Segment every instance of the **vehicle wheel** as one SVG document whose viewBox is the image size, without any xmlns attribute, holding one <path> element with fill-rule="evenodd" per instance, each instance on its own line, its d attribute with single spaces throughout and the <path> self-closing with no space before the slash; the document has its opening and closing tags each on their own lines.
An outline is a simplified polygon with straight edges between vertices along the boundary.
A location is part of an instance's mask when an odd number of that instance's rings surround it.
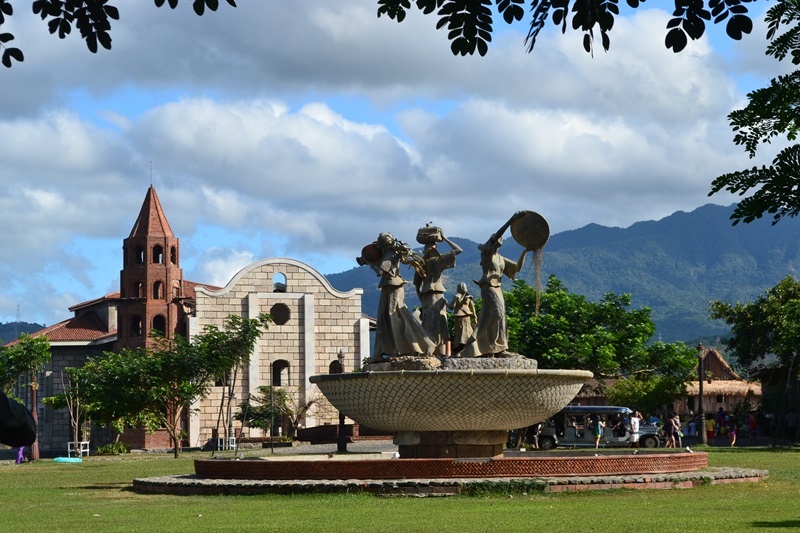
<svg viewBox="0 0 800 533">
<path fill-rule="evenodd" d="M 555 448 L 556 444 L 554 438 L 548 436 L 544 436 L 539 438 L 539 449 L 544 450 L 550 450 Z"/>
<path fill-rule="evenodd" d="M 640 446 L 644 448 L 658 448 L 659 444 L 657 437 L 653 436 L 647 436 L 640 439 Z"/>
</svg>

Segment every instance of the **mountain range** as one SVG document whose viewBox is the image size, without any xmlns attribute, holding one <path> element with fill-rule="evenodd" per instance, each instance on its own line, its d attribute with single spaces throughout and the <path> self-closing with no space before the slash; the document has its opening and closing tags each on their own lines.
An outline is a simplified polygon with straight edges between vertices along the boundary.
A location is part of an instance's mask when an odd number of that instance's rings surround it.
<svg viewBox="0 0 800 533">
<path fill-rule="evenodd" d="M 800 263 L 800 220 L 786 219 L 773 226 L 770 218 L 733 226 L 729 218 L 734 207 L 709 204 L 687 213 L 680 211 L 657 221 L 638 222 L 626 228 L 606 227 L 595 224 L 552 235 L 545 248 L 541 278 L 544 284 L 550 275 L 555 275 L 571 292 L 581 294 L 592 300 L 599 300 L 605 293 L 631 294 L 633 308 L 650 307 L 657 329 L 656 340 L 693 342 L 697 340 L 724 336 L 729 330 L 723 322 L 708 320 L 708 304 L 713 300 L 749 302 L 788 275 L 796 276 Z M 375 272 L 365 266 L 325 276 L 339 290 L 363 288 L 362 308 L 364 313 L 375 317 L 379 295 Z M 462 238 L 452 238 L 464 251 L 458 256 L 456 268 L 446 272 L 446 285 L 450 297 L 460 281 L 467 282 L 470 292 L 477 297 L 479 290 L 471 281 L 480 277 L 479 255 L 476 242 Z M 518 258 L 522 248 L 507 235 L 500 254 L 513 259 Z M 534 284 L 534 266 L 527 263 L 517 277 Z M 406 301 L 411 308 L 418 303 L 410 282 L 406 287 Z M 409 268 L 404 274 L 405 279 L 412 279 Z"/>
</svg>

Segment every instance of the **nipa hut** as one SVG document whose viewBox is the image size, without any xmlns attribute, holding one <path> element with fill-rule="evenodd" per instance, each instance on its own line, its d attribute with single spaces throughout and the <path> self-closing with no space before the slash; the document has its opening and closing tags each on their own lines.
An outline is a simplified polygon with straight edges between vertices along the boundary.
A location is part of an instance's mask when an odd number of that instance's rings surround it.
<svg viewBox="0 0 800 533">
<path fill-rule="evenodd" d="M 762 393 L 761 384 L 756 382 L 749 382 L 741 378 L 722 357 L 720 353 L 714 348 L 708 348 L 705 353 L 703 360 L 703 370 L 706 378 L 703 384 L 702 410 L 706 413 L 716 413 L 720 408 L 730 413 L 739 402 L 747 400 L 751 402 L 750 409 L 756 409 L 760 404 Z M 687 397 L 674 403 L 674 411 L 680 413 L 699 412 L 697 407 L 698 397 L 700 393 L 698 380 L 687 383 Z M 698 370 L 696 366 L 693 374 L 698 375 Z"/>
</svg>

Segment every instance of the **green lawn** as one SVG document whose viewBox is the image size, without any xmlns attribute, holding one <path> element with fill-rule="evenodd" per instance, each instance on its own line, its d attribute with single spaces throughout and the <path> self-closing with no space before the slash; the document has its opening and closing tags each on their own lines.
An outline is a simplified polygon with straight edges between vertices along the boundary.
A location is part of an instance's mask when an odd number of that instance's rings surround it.
<svg viewBox="0 0 800 533">
<path fill-rule="evenodd" d="M 774 450 L 758 448 L 709 449 L 711 466 L 737 466 L 770 470 L 767 483 L 701 487 L 689 490 L 653 491 L 597 491 L 556 495 L 524 494 L 436 498 L 387 498 L 365 495 L 239 496 L 189 496 L 141 495 L 130 491 L 132 478 L 193 472 L 192 455 L 177 460 L 166 457 L 134 457 L 122 459 L 89 458 L 80 464 L 62 464 L 46 460 L 24 465 L 0 465 L 0 494 L 3 500 L 0 521 L 4 532 L 114 531 L 360 531 L 364 532 L 449 531 L 570 531 L 659 531 L 780 531 L 800 528 L 800 450 Z"/>
</svg>

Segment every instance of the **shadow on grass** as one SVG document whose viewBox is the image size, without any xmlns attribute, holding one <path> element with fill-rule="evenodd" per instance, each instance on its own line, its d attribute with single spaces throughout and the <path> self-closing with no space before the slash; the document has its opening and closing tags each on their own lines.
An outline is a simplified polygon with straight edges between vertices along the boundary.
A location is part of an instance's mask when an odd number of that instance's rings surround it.
<svg viewBox="0 0 800 533">
<path fill-rule="evenodd" d="M 751 522 L 750 526 L 754 528 L 800 528 L 800 520 L 783 520 L 781 521 L 759 521 Z"/>
<path fill-rule="evenodd" d="M 81 490 L 125 490 L 130 488 L 132 485 L 128 482 L 113 482 L 109 483 L 99 483 L 88 485 L 73 487 Z"/>
</svg>

